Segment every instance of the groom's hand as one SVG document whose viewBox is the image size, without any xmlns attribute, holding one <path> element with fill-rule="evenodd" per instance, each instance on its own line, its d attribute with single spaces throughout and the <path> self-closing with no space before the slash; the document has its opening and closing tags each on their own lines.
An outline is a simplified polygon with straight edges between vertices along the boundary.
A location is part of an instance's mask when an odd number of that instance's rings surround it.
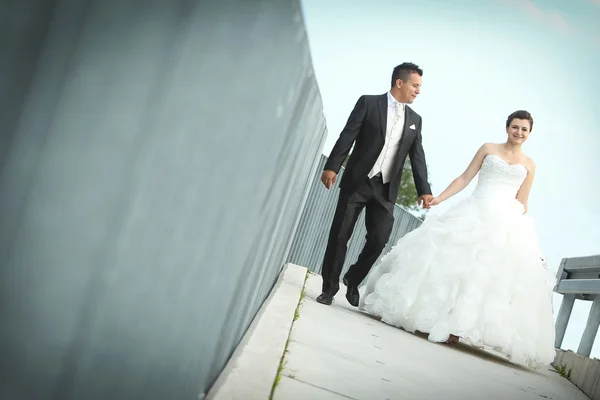
<svg viewBox="0 0 600 400">
<path fill-rule="evenodd" d="M 335 184 L 337 176 L 337 173 L 331 170 L 324 170 L 322 174 L 322 178 L 321 179 L 326 188 L 329 189 Z"/>
<path fill-rule="evenodd" d="M 442 202 L 439 197 L 434 197 L 429 203 L 429 208 L 430 208 L 439 204 Z"/>
<path fill-rule="evenodd" d="M 424 194 L 426 195 L 421 195 L 418 199 L 418 204 L 424 209 L 428 209 L 430 208 L 430 204 L 433 199 L 433 196 L 429 194 Z"/>
</svg>

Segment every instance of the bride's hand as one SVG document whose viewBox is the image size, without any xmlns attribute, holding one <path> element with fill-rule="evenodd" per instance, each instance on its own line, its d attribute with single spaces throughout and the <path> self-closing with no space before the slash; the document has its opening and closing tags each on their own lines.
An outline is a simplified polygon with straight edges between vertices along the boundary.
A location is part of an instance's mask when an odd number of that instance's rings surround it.
<svg viewBox="0 0 600 400">
<path fill-rule="evenodd" d="M 429 203 L 429 205 L 430 207 L 438 205 L 443 201 L 438 198 L 440 197 L 434 197 Z"/>
</svg>

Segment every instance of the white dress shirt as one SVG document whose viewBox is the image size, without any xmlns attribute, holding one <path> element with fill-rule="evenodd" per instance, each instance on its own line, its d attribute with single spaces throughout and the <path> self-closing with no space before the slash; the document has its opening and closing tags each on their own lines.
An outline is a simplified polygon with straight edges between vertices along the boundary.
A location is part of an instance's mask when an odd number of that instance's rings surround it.
<svg viewBox="0 0 600 400">
<path fill-rule="evenodd" d="M 384 146 L 377 160 L 369 173 L 368 177 L 371 178 L 381 172 L 383 182 L 386 183 L 390 181 L 398 148 L 403 131 L 405 118 L 405 104 L 397 102 L 389 91 L 387 94 L 388 103 L 387 114 L 387 122 L 385 142 Z"/>
</svg>

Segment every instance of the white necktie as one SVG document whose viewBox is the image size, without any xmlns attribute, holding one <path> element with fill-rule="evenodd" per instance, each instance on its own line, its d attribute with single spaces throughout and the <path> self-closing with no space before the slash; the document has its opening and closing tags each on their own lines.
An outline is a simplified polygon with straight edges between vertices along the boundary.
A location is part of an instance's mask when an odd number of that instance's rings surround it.
<svg viewBox="0 0 600 400">
<path fill-rule="evenodd" d="M 396 116 L 400 116 L 401 112 L 403 111 L 403 107 L 401 103 L 397 102 L 396 101 L 395 106 Z"/>
<path fill-rule="evenodd" d="M 389 131 L 391 132 L 402 116 L 403 110 L 404 112 L 402 104 L 398 102 L 396 102 L 395 105 L 395 115 L 393 125 L 391 130 Z"/>
</svg>

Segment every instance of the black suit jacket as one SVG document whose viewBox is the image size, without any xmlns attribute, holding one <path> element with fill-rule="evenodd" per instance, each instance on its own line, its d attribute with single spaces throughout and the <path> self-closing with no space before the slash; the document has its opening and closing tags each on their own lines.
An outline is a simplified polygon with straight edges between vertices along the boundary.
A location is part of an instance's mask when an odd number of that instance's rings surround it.
<svg viewBox="0 0 600 400">
<path fill-rule="evenodd" d="M 338 173 L 342 165 L 353 145 L 354 149 L 349 159 L 340 184 L 340 188 L 352 190 L 357 190 L 367 177 L 384 147 L 387 125 L 388 98 L 387 93 L 382 95 L 364 95 L 360 97 L 350 115 L 346 124 L 333 148 L 323 170 L 331 170 Z M 431 189 L 428 181 L 426 161 L 421 137 L 422 120 L 420 116 L 406 105 L 404 127 L 394 165 L 389 187 L 389 200 L 395 202 L 399 187 L 405 159 L 409 155 L 415 184 L 418 195 L 431 194 Z M 416 129 L 408 128 L 414 124 Z"/>
</svg>

